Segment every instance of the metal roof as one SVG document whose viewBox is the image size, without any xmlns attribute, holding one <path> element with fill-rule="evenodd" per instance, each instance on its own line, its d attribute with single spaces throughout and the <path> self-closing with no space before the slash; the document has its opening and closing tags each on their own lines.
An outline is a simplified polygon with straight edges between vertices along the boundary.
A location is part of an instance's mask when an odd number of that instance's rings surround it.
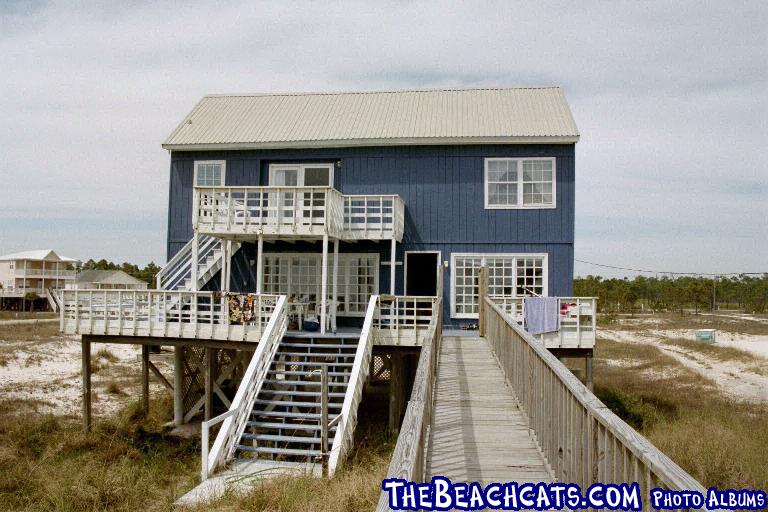
<svg viewBox="0 0 768 512">
<path fill-rule="evenodd" d="M 75 281 L 79 284 L 82 283 L 119 284 L 147 284 L 146 282 L 132 276 L 121 270 L 84 270 L 77 274 Z"/>
<path fill-rule="evenodd" d="M 0 257 L 0 261 L 26 260 L 35 261 L 51 261 L 74 262 L 78 262 L 78 260 L 64 256 L 60 256 L 52 250 L 47 249 L 45 250 L 34 250 L 8 254 Z"/>
<path fill-rule="evenodd" d="M 540 87 L 451 89 L 368 92 L 206 95 L 164 142 L 163 147 L 170 150 L 369 146 L 374 145 L 508 143 L 575 143 L 580 136 L 561 88 L 557 86 Z"/>
</svg>

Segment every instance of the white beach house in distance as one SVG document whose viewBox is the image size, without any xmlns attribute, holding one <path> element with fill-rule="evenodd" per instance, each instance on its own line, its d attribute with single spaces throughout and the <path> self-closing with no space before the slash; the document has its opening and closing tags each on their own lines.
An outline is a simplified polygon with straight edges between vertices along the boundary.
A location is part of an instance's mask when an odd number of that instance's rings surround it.
<svg viewBox="0 0 768 512">
<path fill-rule="evenodd" d="M 60 255 L 50 249 L 19 252 L 0 256 L 0 296 L 3 300 L 3 306 L 18 308 L 22 301 L 31 294 L 47 299 L 51 308 L 56 310 L 56 302 L 49 291 L 64 289 L 68 284 L 74 281 L 76 273 L 75 268 L 80 262 L 76 259 Z"/>
</svg>

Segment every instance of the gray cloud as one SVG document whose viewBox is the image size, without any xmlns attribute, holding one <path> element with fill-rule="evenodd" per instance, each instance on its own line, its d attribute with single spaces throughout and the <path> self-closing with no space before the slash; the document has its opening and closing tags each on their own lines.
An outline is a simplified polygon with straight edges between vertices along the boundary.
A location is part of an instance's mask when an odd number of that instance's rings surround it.
<svg viewBox="0 0 768 512">
<path fill-rule="evenodd" d="M 768 10 L 762 2 L 700 3 L 597 2 L 477 3 L 337 2 L 323 3 L 265 2 L 249 5 L 210 2 L 89 4 L 49 3 L 5 5 L 0 20 L 0 119 L 0 176 L 7 185 L 0 188 L 0 252 L 50 246 L 77 257 L 104 257 L 140 261 L 163 260 L 169 159 L 159 144 L 202 95 L 213 92 L 252 92 L 557 83 L 564 85 L 583 138 L 577 146 L 577 257 L 607 263 L 703 271 L 765 269 L 768 246 L 768 209 L 764 201 L 768 178 L 762 156 L 768 116 Z M 579 274 L 594 270 L 577 264 Z"/>
</svg>

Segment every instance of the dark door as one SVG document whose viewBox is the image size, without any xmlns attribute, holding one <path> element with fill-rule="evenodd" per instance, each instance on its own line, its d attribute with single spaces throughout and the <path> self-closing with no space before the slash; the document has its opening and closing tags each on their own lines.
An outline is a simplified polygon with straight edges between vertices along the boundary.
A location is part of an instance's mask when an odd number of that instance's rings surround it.
<svg viewBox="0 0 768 512">
<path fill-rule="evenodd" d="M 437 290 L 438 253 L 406 253 L 406 281 L 405 286 L 407 295 L 416 296 L 436 296 Z"/>
</svg>

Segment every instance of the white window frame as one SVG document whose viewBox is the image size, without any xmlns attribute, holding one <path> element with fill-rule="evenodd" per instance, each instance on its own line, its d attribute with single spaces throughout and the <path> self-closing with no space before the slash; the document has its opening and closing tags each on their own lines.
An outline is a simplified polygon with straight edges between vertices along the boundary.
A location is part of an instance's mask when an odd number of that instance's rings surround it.
<svg viewBox="0 0 768 512">
<path fill-rule="evenodd" d="M 338 269 L 338 291 L 337 296 L 340 300 L 338 317 L 364 317 L 366 313 L 367 302 L 371 295 L 377 294 L 379 289 L 380 253 L 340 253 Z M 277 288 L 285 287 L 287 293 L 292 293 L 292 271 L 290 262 L 292 258 L 301 257 L 311 261 L 303 267 L 306 271 L 314 273 L 316 283 L 312 283 L 315 288 L 313 293 L 318 301 L 321 295 L 322 254 L 305 252 L 265 252 L 263 257 L 273 260 L 278 259 L 278 264 L 272 263 L 271 266 L 276 266 L 278 270 L 283 269 L 287 270 L 288 274 L 282 281 L 278 279 Z M 350 300 L 352 295 L 360 295 L 357 284 L 352 281 L 359 271 L 352 272 L 351 260 L 362 258 L 371 258 L 372 275 L 371 294 L 366 297 L 364 302 Z M 333 265 L 332 256 L 329 255 L 327 276 L 328 288 L 328 299 L 331 300 L 333 291 L 332 273 Z M 263 289 L 269 288 L 264 280 L 267 276 L 266 271 L 262 277 Z M 358 307 L 360 311 L 350 311 L 354 307 Z"/>
<path fill-rule="evenodd" d="M 484 203 L 485 209 L 552 209 L 556 208 L 556 187 L 557 179 L 556 158 L 552 157 L 519 157 L 512 158 L 502 157 L 484 158 Z M 552 204 L 546 204 L 542 203 L 525 205 L 523 203 L 523 191 L 524 187 L 523 174 L 523 161 L 551 161 L 552 165 Z M 515 161 L 517 164 L 517 204 L 513 205 L 493 205 L 489 203 L 489 181 L 488 177 L 489 169 L 489 163 L 495 161 Z"/>
<path fill-rule="evenodd" d="M 335 165 L 332 163 L 308 163 L 292 164 L 277 163 L 269 165 L 269 170 L 268 175 L 269 185 L 273 186 L 276 172 L 280 170 L 297 170 L 297 186 L 302 187 L 304 186 L 306 168 L 327 168 L 329 172 L 329 182 L 328 187 L 334 187 L 334 171 Z M 316 188 L 320 186 L 312 186 Z"/>
<path fill-rule="evenodd" d="M 214 186 L 225 186 L 226 180 L 226 160 L 194 160 L 193 187 L 198 187 L 198 170 L 200 165 L 209 164 L 216 164 L 221 165 L 221 174 L 220 181 L 219 185 Z M 200 187 L 206 188 L 212 185 L 203 185 Z"/>
<path fill-rule="evenodd" d="M 456 276 L 457 258 L 479 258 L 483 260 L 487 258 L 512 258 L 515 271 L 514 279 L 515 283 L 512 297 L 517 297 L 516 291 L 517 271 L 517 259 L 534 258 L 541 258 L 543 271 L 542 280 L 542 296 L 548 296 L 548 278 L 549 272 L 548 257 L 548 253 L 451 253 L 451 260 L 450 292 L 451 312 L 451 318 L 462 319 L 477 319 L 479 314 L 471 313 L 457 313 L 456 292 Z"/>
</svg>

